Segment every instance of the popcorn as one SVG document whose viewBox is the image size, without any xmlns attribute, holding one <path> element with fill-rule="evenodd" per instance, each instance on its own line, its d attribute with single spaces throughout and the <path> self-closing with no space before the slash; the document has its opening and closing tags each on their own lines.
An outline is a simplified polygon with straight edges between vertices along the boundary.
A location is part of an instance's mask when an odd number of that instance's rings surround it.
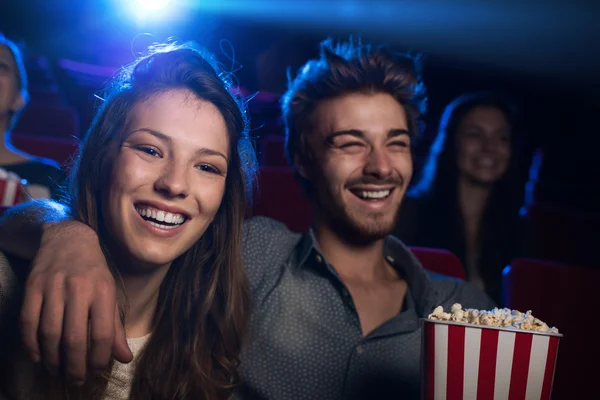
<svg viewBox="0 0 600 400">
<path fill-rule="evenodd" d="M 456 303 L 451 306 L 449 313 L 444 311 L 442 306 L 437 306 L 428 317 L 430 320 L 450 321 L 481 325 L 543 332 L 558 333 L 558 329 L 554 327 L 550 328 L 546 323 L 533 316 L 531 310 L 524 313 L 506 308 L 495 308 L 489 311 L 473 309 L 463 309 L 461 304 Z"/>
</svg>

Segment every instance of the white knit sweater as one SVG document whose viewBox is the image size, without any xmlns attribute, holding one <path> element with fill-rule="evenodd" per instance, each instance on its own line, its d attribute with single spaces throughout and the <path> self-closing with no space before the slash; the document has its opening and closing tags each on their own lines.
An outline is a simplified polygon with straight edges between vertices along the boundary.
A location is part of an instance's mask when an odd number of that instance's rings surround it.
<svg viewBox="0 0 600 400">
<path fill-rule="evenodd" d="M 109 400 L 128 400 L 134 372 L 136 359 L 140 353 L 148 339 L 149 335 L 139 338 L 128 338 L 127 342 L 134 356 L 134 360 L 128 364 L 123 364 L 115 362 L 104 399 Z M 7 395 L 9 399 L 20 400 L 28 400 L 35 396 L 35 398 L 40 398 L 36 393 L 36 386 L 33 380 L 34 366 L 22 350 L 16 358 L 12 369 L 14 373 L 11 386 L 8 394 L 0 393 L 0 400 L 4 400 Z M 10 298 L 18 293 L 19 283 L 7 259 L 4 254 L 0 251 L 0 315 L 6 312 Z"/>
</svg>

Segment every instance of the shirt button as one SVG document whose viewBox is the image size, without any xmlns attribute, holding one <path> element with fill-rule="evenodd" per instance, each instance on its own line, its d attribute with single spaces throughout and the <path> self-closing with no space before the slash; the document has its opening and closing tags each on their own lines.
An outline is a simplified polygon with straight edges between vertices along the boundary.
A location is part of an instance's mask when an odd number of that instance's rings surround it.
<svg viewBox="0 0 600 400">
<path fill-rule="evenodd" d="M 358 345 L 356 348 L 356 350 L 358 354 L 362 354 L 365 350 L 363 346 L 362 345 Z"/>
<path fill-rule="evenodd" d="M 386 258 L 388 262 L 389 262 L 393 264 L 395 262 L 394 258 L 390 257 L 392 256 L 387 256 Z"/>
<path fill-rule="evenodd" d="M 315 258 L 316 258 L 317 262 L 322 263 L 323 261 L 323 259 L 318 253 Z"/>
</svg>

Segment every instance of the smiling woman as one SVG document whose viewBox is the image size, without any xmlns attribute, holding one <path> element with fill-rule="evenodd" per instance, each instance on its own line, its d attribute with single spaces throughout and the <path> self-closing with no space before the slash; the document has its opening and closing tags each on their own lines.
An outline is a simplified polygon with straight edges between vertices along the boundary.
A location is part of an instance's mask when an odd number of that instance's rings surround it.
<svg viewBox="0 0 600 400">
<path fill-rule="evenodd" d="M 84 140 L 71 179 L 69 204 L 73 217 L 95 229 L 114 276 L 120 284 L 120 307 L 134 361 L 128 365 L 113 361 L 110 369 L 87 379 L 81 387 L 52 377 L 26 360 L 18 346 L 4 348 L 14 360 L 13 376 L 4 389 L 14 399 L 47 398 L 213 399 L 230 398 L 238 382 L 238 357 L 246 324 L 247 284 L 241 260 L 241 231 L 247 196 L 251 191 L 255 168 L 254 154 L 247 136 L 247 120 L 242 104 L 229 90 L 229 84 L 208 60 L 188 46 L 156 47 L 153 53 L 125 69 L 109 88 L 104 102 Z M 68 333 L 70 321 L 61 321 L 62 315 L 57 321 Z M 3 290 L 9 277 L 1 276 Z M 33 385 L 33 379 L 41 379 L 42 384 Z M 11 269 L 0 269 L 3 276 Z"/>
<path fill-rule="evenodd" d="M 516 134 L 514 106 L 503 97 L 492 93 L 473 93 L 460 96 L 446 107 L 441 120 L 437 136 L 431 147 L 427 161 L 418 180 L 401 207 L 395 234 L 409 245 L 441 248 L 450 250 L 462 260 L 468 280 L 488 293 L 497 303 L 501 304 L 501 272 L 512 258 L 527 252 L 525 227 L 519 216 L 519 209 L 523 203 L 523 189 L 518 177 L 518 138 Z"/>
</svg>

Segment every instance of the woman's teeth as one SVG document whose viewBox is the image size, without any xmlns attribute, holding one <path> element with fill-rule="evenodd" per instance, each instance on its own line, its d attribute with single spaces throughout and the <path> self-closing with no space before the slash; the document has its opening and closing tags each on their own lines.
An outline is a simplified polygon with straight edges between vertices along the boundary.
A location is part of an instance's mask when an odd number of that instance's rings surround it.
<svg viewBox="0 0 600 400">
<path fill-rule="evenodd" d="M 186 217 L 181 214 L 167 212 L 153 208 L 147 207 L 141 207 L 137 206 L 136 210 L 148 223 L 154 226 L 164 229 L 171 229 L 175 228 L 179 226 L 185 222 Z"/>
</svg>

